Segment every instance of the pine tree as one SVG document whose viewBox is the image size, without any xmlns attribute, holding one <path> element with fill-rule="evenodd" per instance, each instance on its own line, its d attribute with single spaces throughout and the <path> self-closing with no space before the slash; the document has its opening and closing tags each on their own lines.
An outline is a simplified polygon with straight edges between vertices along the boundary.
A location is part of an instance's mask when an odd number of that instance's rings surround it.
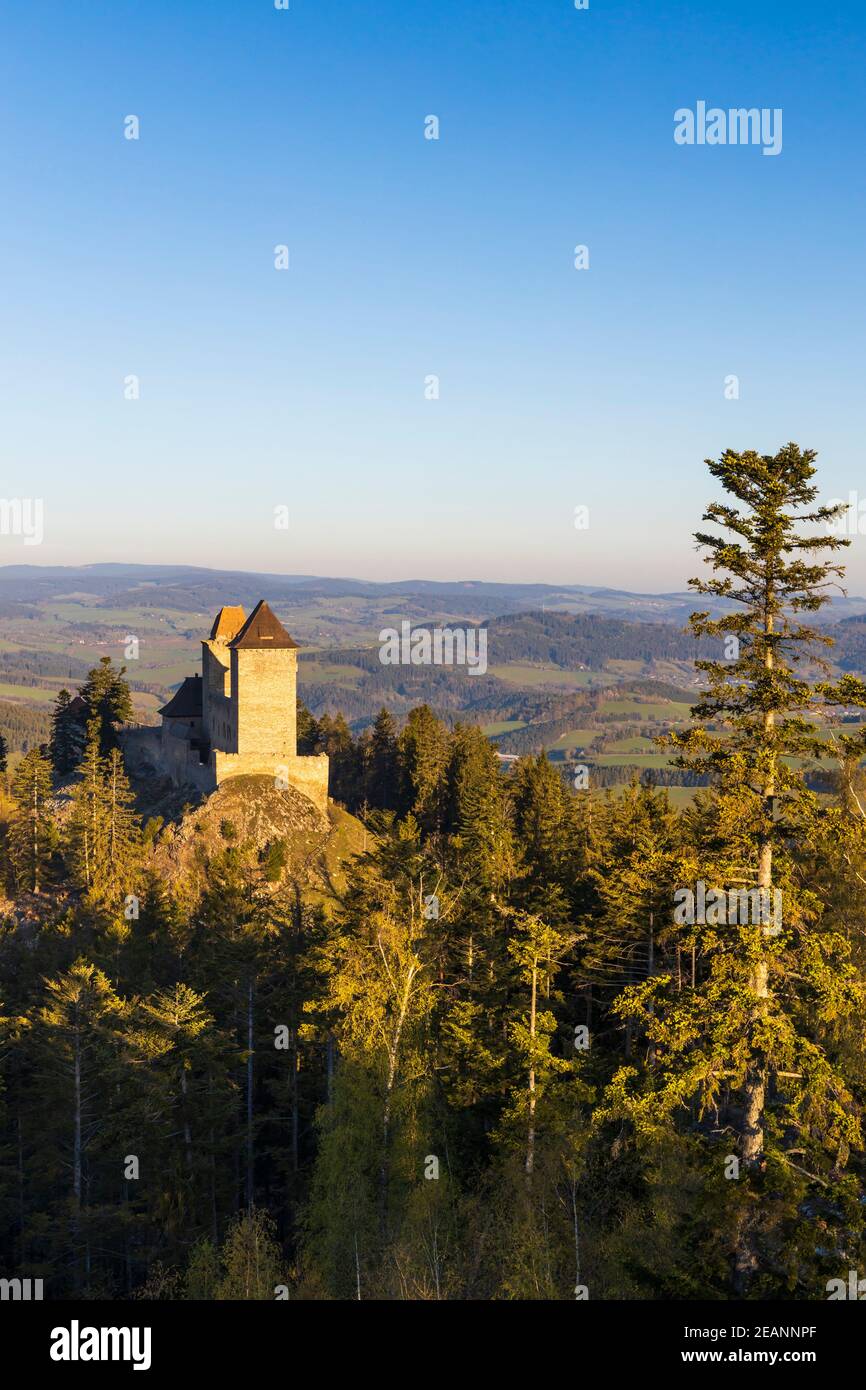
<svg viewBox="0 0 866 1390">
<path fill-rule="evenodd" d="M 182 982 L 156 992 L 139 1003 L 126 1034 L 126 1051 L 139 1076 L 142 1113 L 147 1116 L 146 1129 L 150 1160 L 174 1194 L 170 1212 L 166 1214 L 165 1232 L 181 1242 L 197 1223 L 197 1213 L 204 1210 L 204 1191 L 207 1171 L 204 1103 L 207 1073 L 226 1063 L 225 1041 L 201 995 Z"/>
<path fill-rule="evenodd" d="M 523 1061 L 525 1089 L 516 1109 L 524 1113 L 526 1126 L 525 1173 L 531 1177 L 534 1168 L 539 1106 L 546 1098 L 546 1092 L 558 1074 L 572 1071 L 572 1061 L 557 1057 L 552 1050 L 551 1041 L 557 1025 L 556 1017 L 550 1008 L 539 1009 L 541 989 L 549 1001 L 551 983 L 561 964 L 560 958 L 571 944 L 571 939 L 534 915 L 521 913 L 516 916 L 514 933 L 508 943 L 508 951 L 517 966 L 520 979 L 529 991 L 528 1007 L 511 1025 L 512 1040 Z"/>
<path fill-rule="evenodd" d="M 78 959 L 69 970 L 46 982 L 47 1003 L 39 1010 L 35 1043 L 40 1061 L 40 1099 L 44 1106 L 42 1143 L 57 1147 L 59 1163 L 67 1174 L 70 1235 L 67 1260 L 71 1255 L 74 1285 L 77 1290 L 84 1281 L 89 1264 L 90 1244 L 86 1216 L 90 1162 L 105 1132 L 107 1115 L 113 1099 L 120 1094 L 118 1083 L 118 1029 L 124 1009 L 105 975 L 84 959 Z M 120 1154 L 114 1159 L 120 1172 Z"/>
<path fill-rule="evenodd" d="M 384 810 L 397 810 L 399 791 L 399 772 L 397 752 L 397 736 L 395 720 L 384 706 L 379 712 L 373 725 L 370 745 L 367 784 L 367 798 L 371 807 Z"/>
<path fill-rule="evenodd" d="M 106 828 L 105 863 L 101 873 L 101 892 L 105 902 L 118 904 L 137 887 L 141 842 L 140 821 L 134 810 L 134 799 L 125 770 L 121 752 L 116 748 L 111 748 L 105 768 L 105 791 L 107 822 Z"/>
<path fill-rule="evenodd" d="M 297 703 L 297 750 L 299 755 L 309 756 L 320 752 L 320 734 L 319 725 L 303 702 L 298 698 Z"/>
<path fill-rule="evenodd" d="M 108 830 L 108 810 L 105 792 L 105 762 L 100 752 L 98 723 L 94 720 L 89 729 L 89 737 L 79 770 L 80 778 L 73 792 L 72 809 L 67 828 L 67 857 L 74 881 L 83 889 L 98 892 L 102 885 L 101 872 L 107 858 Z"/>
<path fill-rule="evenodd" d="M 586 920 L 580 972 L 581 977 L 602 987 L 629 985 L 649 978 L 667 962 L 662 959 L 679 870 L 677 823 L 664 792 L 635 784 L 612 806 L 604 863 L 591 873 L 596 887 L 596 900 L 592 916 Z M 631 1055 L 631 1025 L 626 1027 L 626 1056 Z"/>
<path fill-rule="evenodd" d="M 100 754 L 105 755 L 118 745 L 118 726 L 132 720 L 134 715 L 129 687 L 125 679 L 126 667 L 114 669 L 110 657 L 102 657 L 98 666 L 90 671 L 80 694 L 88 708 L 90 720 L 97 720 Z"/>
<path fill-rule="evenodd" d="M 52 729 L 50 743 L 50 757 L 55 775 L 61 778 L 66 776 L 78 766 L 84 750 L 86 738 L 85 724 L 70 708 L 73 702 L 68 690 L 62 688 L 56 697 L 52 718 Z"/>
<path fill-rule="evenodd" d="M 449 758 L 449 740 L 446 728 L 426 704 L 410 711 L 406 725 L 399 738 L 399 748 L 403 787 L 400 808 L 411 813 L 426 833 L 436 832 L 441 826 L 445 809 L 446 777 Z"/>
<path fill-rule="evenodd" d="M 133 797 L 119 750 L 113 747 L 106 758 L 100 755 L 96 720 L 89 725 L 90 736 L 80 767 L 80 778 L 73 791 L 73 804 L 67 830 L 68 858 L 74 879 L 94 904 L 120 910 L 139 884 L 139 866 L 141 851 L 140 823 L 133 809 Z"/>
<path fill-rule="evenodd" d="M 46 757 L 37 749 L 26 753 L 17 768 L 12 783 L 12 794 L 15 805 L 9 829 L 8 844 L 10 860 L 19 890 L 37 893 L 44 890 L 52 853 L 56 843 L 56 833 L 49 805 L 51 793 L 51 767 Z"/>
<path fill-rule="evenodd" d="M 324 714 L 318 725 L 317 751 L 327 754 L 331 761 L 329 782 L 332 796 L 350 807 L 359 805 L 363 794 L 363 775 L 360 757 L 349 728 L 341 713 L 333 717 Z"/>
<path fill-rule="evenodd" d="M 840 1163 L 859 1132 L 849 1087 L 833 1061 L 825 1029 L 857 1007 L 860 994 L 846 941 L 823 919 L 821 903 L 796 878 L 792 852 L 799 834 L 818 812 L 799 769 L 785 760 L 821 752 L 822 740 L 807 715 L 818 703 L 816 692 L 795 670 L 824 640 L 796 616 L 819 609 L 838 565 L 806 558 L 843 542 L 799 528 L 831 521 L 837 509 L 815 506 L 813 453 L 789 444 L 774 456 L 728 452 L 709 468 L 741 506 L 711 503 L 705 515 L 730 535 L 697 534 L 712 568 L 725 577 L 691 581 L 696 589 L 740 608 L 713 620 L 706 611 L 692 617 L 693 632 L 729 640 L 728 660 L 698 662 L 709 685 L 692 714 L 697 721 L 713 719 L 726 733 L 711 733 L 701 724 L 673 737 L 683 766 L 715 774 L 719 786 L 709 841 L 691 855 L 690 870 L 707 876 L 720 895 L 699 925 L 682 916 L 679 939 L 685 948 L 696 946 L 699 964 L 695 987 L 686 989 L 670 970 L 624 992 L 615 1008 L 647 1030 L 650 1069 L 640 1086 L 635 1068 L 623 1068 L 612 1083 L 608 1113 L 625 1113 L 647 1134 L 683 1104 L 694 1104 L 698 1117 L 723 1105 L 728 1123 L 737 1126 L 744 1176 L 734 1254 L 735 1287 L 743 1293 L 760 1263 L 754 1199 L 768 1165 L 783 1185 L 797 1166 L 788 1152 L 794 1132 L 818 1169 Z M 782 925 L 772 909 L 777 891 L 783 899 Z M 802 1026 L 806 995 L 814 1027 Z M 727 905 L 737 893 L 734 920 Z"/>
</svg>

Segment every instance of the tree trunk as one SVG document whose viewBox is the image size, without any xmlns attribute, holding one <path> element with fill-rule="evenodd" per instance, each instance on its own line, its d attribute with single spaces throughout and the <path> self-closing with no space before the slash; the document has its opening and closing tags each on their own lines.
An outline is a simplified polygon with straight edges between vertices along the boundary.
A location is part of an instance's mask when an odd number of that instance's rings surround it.
<svg viewBox="0 0 866 1390">
<path fill-rule="evenodd" d="M 188 1109 L 188 1086 L 185 1067 L 181 1064 L 180 1073 L 180 1084 L 182 1100 L 183 1124 L 183 1129 L 187 1170 L 191 1176 L 193 1168 L 193 1158 L 191 1132 Z"/>
<path fill-rule="evenodd" d="M 408 1009 L 414 977 L 416 972 L 414 968 L 410 968 L 407 972 L 398 1014 L 388 1051 L 388 1070 L 383 1110 L 382 1135 L 382 1155 L 380 1168 L 379 1197 L 379 1205 L 380 1231 L 384 1240 L 387 1223 L 387 1197 L 389 1178 L 389 1156 L 390 1122 L 392 1095 L 396 1077 L 398 1059 L 403 1027 Z"/>
<path fill-rule="evenodd" d="M 530 1046 L 531 1050 L 528 1085 L 528 1114 L 529 1118 L 527 1138 L 527 1150 L 525 1168 L 526 1175 L 531 1177 L 534 1166 L 536 1090 L 536 1081 L 534 1063 L 534 1050 L 536 1031 L 537 1001 L 537 958 L 533 958 L 532 970 L 530 1026 Z"/>
<path fill-rule="evenodd" d="M 17 1117 L 18 1145 L 18 1195 L 19 1217 L 19 1261 L 22 1267 L 26 1261 L 25 1212 L 25 1191 L 24 1172 L 23 1145 L 20 1110 Z"/>
<path fill-rule="evenodd" d="M 37 780 L 34 774 L 33 787 L 33 804 L 32 811 L 33 833 L 33 890 L 35 894 L 39 894 L 39 840 L 38 817 L 38 791 Z"/>
<path fill-rule="evenodd" d="M 299 1164 L 299 1055 L 297 1026 L 293 1030 L 292 1059 L 292 1159 L 294 1173 L 298 1174 Z"/>
<path fill-rule="evenodd" d="M 74 1281 L 77 1288 L 80 1282 L 79 1257 L 79 1242 L 82 1184 L 82 1106 L 80 1029 L 76 1026 L 74 1034 L 74 1058 L 73 1067 L 74 1089 L 74 1129 L 73 1152 L 73 1239 Z"/>
<path fill-rule="evenodd" d="M 248 986 L 247 1013 L 247 1072 L 246 1105 L 247 1136 L 246 1141 L 246 1187 L 247 1207 L 252 1208 L 254 1195 L 253 1186 L 254 1154 L 253 1127 L 253 1087 L 254 1075 L 253 1060 L 254 1026 L 253 981 L 251 977 Z"/>
<path fill-rule="evenodd" d="M 764 1146 L 764 1114 L 766 1095 L 766 1057 L 755 1052 L 750 1059 L 745 1080 L 741 1151 L 743 1163 L 747 1172 L 760 1168 Z M 762 821 L 758 842 L 758 887 L 761 901 L 772 902 L 773 841 L 772 830 L 776 789 L 775 760 L 773 755 L 762 793 Z M 735 1289 L 742 1294 L 759 1266 L 753 1225 L 745 1218 L 739 1229 L 735 1259 Z M 769 963 L 765 956 L 757 961 L 751 973 L 749 985 L 753 1000 L 751 1016 L 755 1022 L 765 1010 L 769 996 Z M 775 711 L 771 709 L 764 713 L 764 735 L 768 745 L 774 733 Z M 765 636 L 770 637 L 773 632 L 773 616 L 769 609 L 769 592 L 764 623 Z M 765 668 L 771 673 L 774 667 L 773 647 L 768 643 L 765 652 Z M 763 928 L 760 920 L 754 926 L 756 933 L 762 934 Z"/>
</svg>

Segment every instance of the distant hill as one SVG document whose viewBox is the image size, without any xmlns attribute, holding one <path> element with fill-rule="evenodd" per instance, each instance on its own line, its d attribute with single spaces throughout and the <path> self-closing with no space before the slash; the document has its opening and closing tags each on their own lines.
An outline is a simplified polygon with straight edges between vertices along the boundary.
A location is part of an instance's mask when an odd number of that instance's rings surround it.
<svg viewBox="0 0 866 1390">
<path fill-rule="evenodd" d="M 698 601 L 689 591 L 656 594 L 636 593 L 597 586 L 529 584 L 475 580 L 437 581 L 414 579 L 384 583 L 344 578 L 273 574 L 183 566 L 106 563 L 71 567 L 27 565 L 0 566 L 0 603 L 32 604 L 77 593 L 93 594 L 109 607 L 169 607 L 178 611 L 207 612 L 229 600 L 249 605 L 262 598 L 289 611 L 318 599 L 352 598 L 368 602 L 388 600 L 408 617 L 445 610 L 481 619 L 528 610 L 557 610 L 580 614 L 597 614 L 635 620 L 683 624 Z M 849 617 L 866 616 L 866 598 L 834 597 L 826 611 L 828 621 L 836 622 Z"/>
</svg>

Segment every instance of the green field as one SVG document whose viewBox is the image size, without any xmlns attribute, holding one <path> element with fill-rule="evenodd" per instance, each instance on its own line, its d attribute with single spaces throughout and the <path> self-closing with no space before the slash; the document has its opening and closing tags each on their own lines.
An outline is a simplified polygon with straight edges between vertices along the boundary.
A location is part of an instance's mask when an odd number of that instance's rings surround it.
<svg viewBox="0 0 866 1390">
<path fill-rule="evenodd" d="M 109 608 L 73 602 L 59 603 L 45 603 L 44 610 L 47 616 L 65 623 L 115 627 L 125 626 L 131 633 L 198 630 L 201 626 L 203 637 L 208 634 L 203 630 L 213 620 L 206 616 L 178 610 L 151 608 Z"/>
<path fill-rule="evenodd" d="M 36 703 L 41 704 L 52 703 L 58 690 L 41 687 L 17 685 L 9 683 L 0 683 L 0 698 L 25 703 Z"/>
<path fill-rule="evenodd" d="M 600 753 L 591 760 L 598 765 L 611 767 L 632 766 L 643 768 L 656 768 L 668 766 L 671 760 L 670 755 L 655 753 Z"/>
<path fill-rule="evenodd" d="M 526 722 L 521 720 L 505 720 L 481 726 L 481 731 L 488 737 L 493 737 L 505 733 L 521 729 L 526 727 Z"/>
<path fill-rule="evenodd" d="M 600 713 L 615 714 L 630 718 L 647 719 L 675 723 L 689 720 L 691 707 L 688 703 L 671 701 L 644 702 L 633 699 L 610 699 L 602 701 L 599 709 Z"/>
<path fill-rule="evenodd" d="M 584 747 L 591 743 L 600 733 L 600 729 L 586 728 L 574 728 L 562 735 L 550 746 L 554 749 L 573 747 Z"/>
<path fill-rule="evenodd" d="M 660 751 L 653 744 L 651 739 L 639 736 L 632 736 L 619 739 L 612 743 L 604 751 L 608 753 L 635 753 L 656 754 Z"/>
<path fill-rule="evenodd" d="M 304 661 L 298 665 L 298 684 L 300 689 L 304 684 L 319 683 L 340 685 L 349 688 L 357 687 L 364 673 L 359 668 L 343 665 L 330 665 Z"/>
<path fill-rule="evenodd" d="M 586 688 L 592 685 L 610 685 L 612 679 L 596 672 L 573 670 L 565 670 L 554 667 L 538 666 L 527 663 L 512 663 L 504 666 L 492 666 L 488 668 L 489 674 L 507 683 L 527 687 L 533 687 L 545 685 L 570 688 Z"/>
</svg>

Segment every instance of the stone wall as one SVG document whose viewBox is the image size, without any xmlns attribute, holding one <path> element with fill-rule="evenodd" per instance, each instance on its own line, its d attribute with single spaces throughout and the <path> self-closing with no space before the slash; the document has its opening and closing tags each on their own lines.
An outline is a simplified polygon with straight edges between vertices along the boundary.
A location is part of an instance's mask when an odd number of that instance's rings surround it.
<svg viewBox="0 0 866 1390">
<path fill-rule="evenodd" d="M 162 733 L 159 728 L 139 727 L 126 730 L 123 736 L 123 751 L 132 766 L 143 761 L 149 764 L 156 772 L 170 777 L 175 786 L 191 786 L 207 796 L 216 789 L 217 784 L 213 767 L 200 763 L 198 750 L 192 750 L 186 740 Z"/>
<path fill-rule="evenodd" d="M 237 734 L 235 750 L 239 755 L 265 755 L 279 760 L 294 757 L 297 752 L 297 736 L 296 732 L 297 654 L 295 649 L 234 649 L 231 654 L 231 686 Z"/>
<path fill-rule="evenodd" d="M 211 754 L 212 775 L 218 785 L 234 777 L 257 775 L 272 778 L 276 786 L 285 785 L 291 786 L 310 799 L 323 814 L 327 813 L 328 797 L 329 761 L 327 755 L 309 756 L 284 756 L 278 759 L 275 755 L 245 754 L 228 754 L 215 749 Z"/>
<path fill-rule="evenodd" d="M 229 751 L 236 751 L 236 730 L 232 702 L 230 698 L 230 654 L 225 642 L 202 641 L 202 673 L 203 725 L 205 736 L 213 746 Z"/>
<path fill-rule="evenodd" d="M 217 786 L 234 777 L 256 775 L 272 778 L 276 786 L 289 785 L 311 800 L 323 814 L 327 814 L 328 800 L 329 760 L 326 755 L 281 757 L 254 754 L 240 755 L 212 749 L 209 764 L 201 765 L 197 750 L 192 750 L 184 739 L 162 734 L 157 727 L 138 727 L 125 730 L 123 737 L 124 753 L 132 765 L 143 762 L 148 763 L 159 774 L 170 776 L 176 786 L 191 786 L 208 796 Z"/>
</svg>

